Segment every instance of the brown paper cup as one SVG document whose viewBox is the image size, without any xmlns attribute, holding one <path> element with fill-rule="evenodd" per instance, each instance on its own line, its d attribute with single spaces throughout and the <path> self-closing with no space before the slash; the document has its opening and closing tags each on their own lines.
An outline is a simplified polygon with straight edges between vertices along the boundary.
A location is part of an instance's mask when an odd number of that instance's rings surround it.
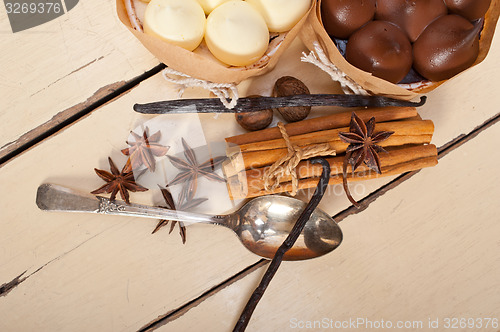
<svg viewBox="0 0 500 332">
<path fill-rule="evenodd" d="M 348 63 L 339 51 L 334 43 L 324 28 L 321 19 L 321 0 L 317 0 L 314 7 L 311 11 L 307 21 L 300 31 L 300 37 L 309 50 L 314 50 L 313 42 L 318 42 L 320 46 L 333 64 L 363 88 L 373 94 L 408 100 L 418 96 L 420 94 L 430 92 L 440 85 L 447 81 L 433 82 L 422 82 L 411 86 L 394 84 L 374 76 L 370 73 L 361 70 Z M 481 35 L 479 46 L 480 48 L 479 55 L 475 62 L 469 69 L 483 61 L 486 57 L 489 51 L 500 12 L 500 0 L 493 0 L 485 17 L 485 23 Z"/>
<path fill-rule="evenodd" d="M 171 68 L 195 78 L 220 83 L 238 83 L 248 78 L 266 73 L 273 69 L 277 63 L 280 57 L 296 37 L 303 26 L 310 16 L 311 11 L 315 6 L 313 0 L 309 10 L 299 22 L 288 32 L 280 35 L 270 43 L 270 48 L 266 54 L 255 64 L 244 67 L 229 67 L 216 60 L 208 51 L 204 45 L 199 46 L 200 50 L 196 50 L 192 52 L 186 50 L 182 48 L 136 30 L 132 28 L 123 0 L 116 0 L 117 13 L 120 20 L 139 41 L 154 55 L 162 62 Z"/>
</svg>

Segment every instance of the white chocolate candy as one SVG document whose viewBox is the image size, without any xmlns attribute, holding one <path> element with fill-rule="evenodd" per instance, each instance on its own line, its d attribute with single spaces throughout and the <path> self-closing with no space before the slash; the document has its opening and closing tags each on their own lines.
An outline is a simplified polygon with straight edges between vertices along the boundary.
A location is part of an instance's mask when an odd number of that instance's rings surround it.
<svg viewBox="0 0 500 332">
<path fill-rule="evenodd" d="M 208 15 L 218 6 L 225 2 L 229 1 L 231 0 L 197 0 L 203 8 L 206 14 Z"/>
<path fill-rule="evenodd" d="M 195 0 L 151 0 L 146 9 L 144 21 L 144 31 L 148 34 L 153 35 L 166 41 L 184 48 L 190 51 L 194 50 L 202 42 L 205 31 L 206 21 L 204 12 L 200 4 Z"/>
<path fill-rule="evenodd" d="M 268 27 L 270 32 L 283 32 L 291 30 L 295 25 L 307 12 L 311 5 L 311 0 L 245 0 L 254 6 L 261 14 L 264 18 Z"/>
<path fill-rule="evenodd" d="M 269 42 L 269 31 L 263 18 L 255 8 L 245 1 L 236 1 L 232 0 L 221 5 L 214 9 L 208 17 L 205 38 L 208 47 L 213 55 L 219 60 L 227 64 L 235 66 L 245 66 L 253 63 L 260 59 L 267 49 Z"/>
</svg>

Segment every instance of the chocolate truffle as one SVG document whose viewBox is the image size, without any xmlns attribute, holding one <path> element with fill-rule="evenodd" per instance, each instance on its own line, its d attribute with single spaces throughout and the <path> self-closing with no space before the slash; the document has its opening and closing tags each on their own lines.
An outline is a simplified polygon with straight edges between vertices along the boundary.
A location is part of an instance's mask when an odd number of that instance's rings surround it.
<svg viewBox="0 0 500 332">
<path fill-rule="evenodd" d="M 479 52 L 479 32 L 481 28 L 481 24 L 474 25 L 464 18 L 457 15 L 451 14 L 439 18 L 429 25 L 413 45 L 414 67 L 422 76 L 432 81 L 439 81 L 448 79 L 471 66 L 475 61 Z"/>
<path fill-rule="evenodd" d="M 373 75 L 393 83 L 397 83 L 401 81 L 409 71 L 412 65 L 412 49 L 411 44 L 403 31 L 396 26 L 388 22 L 382 21 L 371 21 L 353 34 L 349 38 L 346 49 L 346 58 L 348 62 L 362 70 L 372 73 Z"/>
<path fill-rule="evenodd" d="M 346 39 L 353 33 L 368 22 L 373 19 L 375 12 L 375 0 L 323 0 L 321 4 L 321 16 L 324 27 L 329 34 L 340 39 Z"/>
<path fill-rule="evenodd" d="M 401 28 L 407 35 L 411 42 L 414 42 L 426 27 L 437 18 L 447 14 L 447 9 L 443 0 L 420 0 L 416 1 L 400 0 L 377 0 L 377 7 L 375 17 L 376 20 L 384 20 L 395 24 Z"/>
<path fill-rule="evenodd" d="M 491 3 L 491 0 L 444 0 L 447 6 L 451 12 L 462 16 L 466 18 L 471 21 L 484 17 Z"/>
</svg>

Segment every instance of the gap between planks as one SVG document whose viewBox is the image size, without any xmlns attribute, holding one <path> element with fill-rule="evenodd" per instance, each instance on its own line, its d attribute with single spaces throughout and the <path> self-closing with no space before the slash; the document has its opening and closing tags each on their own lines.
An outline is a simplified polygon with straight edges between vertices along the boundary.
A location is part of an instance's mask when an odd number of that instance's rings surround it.
<svg viewBox="0 0 500 332">
<path fill-rule="evenodd" d="M 33 129 L 16 140 L 1 148 L 0 153 L 0 168 L 9 161 L 65 128 L 71 125 L 100 107 L 128 92 L 143 81 L 155 75 L 167 67 L 163 63 L 128 81 L 123 81 L 108 85 L 100 89 L 84 102 L 80 103 L 61 112 L 45 123 Z M 179 307 L 159 317 L 142 327 L 139 332 L 152 331 L 178 318 L 210 297 L 269 263 L 269 260 L 261 259 L 203 293 L 199 296 Z M 390 190 L 395 188 L 418 173 L 419 171 L 405 173 L 378 189 L 359 201 L 361 208 L 351 206 L 332 217 L 338 222 L 342 221 L 348 217 L 366 210 L 370 204 Z M 442 146 L 438 150 L 438 159 L 442 158 L 452 151 L 478 136 L 482 131 L 486 130 L 500 121 L 500 113 L 494 116 L 467 134 L 463 134 Z M 0 285 L 1 291 L 0 296 L 4 296 L 30 276 L 22 277 L 26 271 L 8 283 Z"/>
<path fill-rule="evenodd" d="M 376 190 L 361 200 L 359 209 L 351 205 L 351 206 L 332 217 L 338 222 L 342 221 L 350 215 L 354 215 L 367 209 L 370 204 L 387 192 L 417 174 L 420 170 L 409 172 L 401 175 L 392 181 Z M 462 134 L 449 142 L 438 148 L 438 160 L 444 157 L 461 146 L 478 136 L 482 132 L 493 126 L 500 121 L 500 112 L 493 117 L 489 119 L 477 127 L 467 134 Z"/>
<path fill-rule="evenodd" d="M 20 155 L 34 146 L 81 119 L 100 107 L 128 92 L 143 81 L 157 74 L 167 67 L 163 64 L 159 64 L 151 69 L 136 77 L 130 80 L 118 82 L 104 86 L 98 90 L 90 97 L 85 101 L 60 112 L 45 123 L 31 130 L 12 142 L 0 148 L 0 168 L 14 158 Z"/>
<path fill-rule="evenodd" d="M 111 226 L 96 234 L 82 242 L 78 245 L 58 256 L 52 259 L 44 264 L 28 275 L 24 276 L 26 274 L 27 270 L 26 270 L 9 282 L 0 285 L 0 297 L 6 296 L 14 289 L 29 278 L 39 272 L 47 266 L 53 262 L 59 260 L 68 254 L 76 250 L 88 242 L 92 240 L 106 231 L 113 226 Z"/>
<path fill-rule="evenodd" d="M 198 297 L 171 311 L 161 316 L 139 329 L 138 332 L 147 332 L 155 330 L 178 318 L 210 297 L 216 294 L 220 291 L 238 281 L 269 263 L 270 261 L 266 259 L 262 259 L 251 265 L 225 280 L 219 284 L 209 289 Z"/>
<path fill-rule="evenodd" d="M 190 310 L 225 288 L 240 280 L 269 263 L 270 261 L 266 259 L 262 259 L 251 265 L 219 284 L 213 287 L 199 296 L 179 307 L 157 318 L 138 330 L 138 332 L 151 332 L 182 316 Z M 413 171 L 402 174 L 395 179 L 371 193 L 360 201 L 359 200 L 360 208 L 351 206 L 332 217 L 338 222 L 345 220 L 348 216 L 357 214 L 367 209 L 369 205 L 389 191 L 395 188 L 421 171 Z M 477 127 L 467 134 L 462 134 L 449 142 L 438 148 L 438 159 L 443 158 L 451 152 L 475 138 L 482 132 L 500 122 L 500 112 Z"/>
</svg>

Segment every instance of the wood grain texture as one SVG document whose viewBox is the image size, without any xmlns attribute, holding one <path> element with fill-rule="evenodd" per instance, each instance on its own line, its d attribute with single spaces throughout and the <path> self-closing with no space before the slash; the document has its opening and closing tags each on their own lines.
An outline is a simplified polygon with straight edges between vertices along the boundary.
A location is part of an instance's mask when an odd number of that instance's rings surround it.
<svg viewBox="0 0 500 332">
<path fill-rule="evenodd" d="M 103 330 L 114 331 L 139 329 L 153 320 L 183 305 L 259 260 L 245 249 L 231 232 L 221 228 L 199 225 L 188 229 L 188 241 L 184 247 L 176 234 L 168 236 L 165 230 L 151 236 L 156 221 L 152 220 L 131 220 L 107 216 L 93 216 L 50 213 L 39 211 L 34 203 L 36 188 L 43 182 L 54 182 L 85 191 L 93 190 L 102 185 L 102 181 L 94 174 L 93 168 L 107 169 L 106 157 L 110 155 L 120 166 L 126 161 L 119 151 L 126 146 L 129 131 L 155 118 L 138 114 L 132 111 L 132 105 L 136 103 L 177 97 L 177 92 L 171 84 L 166 84 L 160 74 L 156 75 L 121 97 L 93 112 L 86 117 L 8 163 L 0 169 L 2 222 L 0 226 L 0 284 L 8 283 L 25 271 L 27 278 L 0 300 L 0 311 L 16 308 L 15 314 L 0 322 L 0 330 L 30 330 L 34 325 L 41 331 L 70 329 L 74 331 Z M 208 141 L 224 143 L 224 137 L 238 133 L 239 129 L 231 116 L 200 115 L 202 131 Z M 139 203 L 162 203 L 158 192 L 131 195 L 132 201 Z M 315 81 L 310 87 L 335 92 L 323 86 L 330 81 L 325 73 L 323 79 Z M 198 212 L 224 213 L 216 201 Z M 189 89 L 185 97 L 207 97 L 208 93 L 199 89 Z M 164 133 L 166 140 L 174 145 L 180 141 L 180 136 Z M 184 116 L 173 116 L 159 120 L 170 122 L 181 121 L 185 127 Z M 248 85 L 241 87 L 243 93 L 253 88 Z M 191 141 L 199 132 L 185 137 Z M 294 55 L 303 49 L 298 43 Z"/>
<path fill-rule="evenodd" d="M 477 67 L 475 71 L 468 71 L 447 83 L 431 94 L 428 104 L 420 111 L 424 118 L 432 119 L 436 124 L 437 129 L 433 142 L 439 145 L 445 145 L 457 138 L 472 131 L 478 126 L 497 114 L 495 106 L 499 101 L 498 94 L 494 93 L 495 88 L 490 82 L 495 81 L 500 69 L 495 60 L 499 53 L 498 37 L 496 36 L 489 56 L 483 64 Z M 263 271 L 244 278 L 248 282 L 241 288 L 233 287 L 227 288 L 225 293 L 220 295 L 219 300 L 214 300 L 206 305 L 194 308 L 192 314 L 187 314 L 185 318 L 165 326 L 161 330 L 175 331 L 180 328 L 187 330 L 200 327 L 196 322 L 204 322 L 203 327 L 210 330 L 230 330 L 246 300 L 241 294 L 246 293 L 248 297 L 258 283 Z M 258 320 L 262 323 L 253 329 L 266 331 L 281 330 L 283 326 L 268 326 L 265 322 L 271 321 L 283 314 L 283 310 L 275 310 L 280 306 L 274 302 L 272 306 L 267 308 L 262 311 L 272 314 L 264 315 Z M 343 192 L 333 190 L 323 203 L 323 208 L 338 211 L 349 204 L 344 202 Z M 432 216 L 441 204 L 446 214 L 449 205 L 445 202 L 439 201 L 435 207 L 429 209 L 417 206 L 406 213 L 419 215 L 421 210 L 425 210 L 422 216 L 436 222 L 442 219 L 440 215 Z M 455 174 L 468 170 L 469 166 L 458 164 L 458 170 L 450 171 L 452 177 L 450 181 L 454 182 L 457 177 L 474 187 L 475 178 L 464 177 Z M 312 297 L 313 301 L 307 301 L 305 306 L 311 306 L 311 303 L 320 303 L 320 307 L 331 300 L 318 295 Z M 405 194 L 411 199 L 426 189 L 424 185 Z M 449 288 L 446 279 L 441 282 L 437 281 L 437 287 L 446 287 L 445 291 L 438 293 L 444 295 Z M 469 217 L 456 210 L 450 213 L 458 214 L 457 218 L 465 223 Z M 366 193 L 370 188 L 365 186 L 375 185 L 382 186 L 381 182 L 375 183 L 371 181 L 360 190 Z M 493 143 L 489 141 L 489 145 L 483 143 L 476 145 L 479 150 L 487 149 Z M 387 215 L 387 211 L 374 212 L 379 219 Z M 381 300 L 382 305 L 373 303 L 374 308 L 380 307 L 380 313 L 387 301 Z M 433 298 L 427 291 L 428 299 L 431 303 L 435 303 L 439 297 Z M 363 303 L 363 297 L 357 296 L 352 302 Z M 493 194 L 485 198 L 491 205 L 492 199 L 497 195 Z M 371 208 L 363 213 L 371 217 Z M 498 283 L 489 288 L 498 291 Z M 472 200 L 469 206 L 475 206 L 477 200 Z M 496 271 L 492 278 L 498 278 L 500 274 Z M 353 220 L 353 216 L 347 219 L 343 224 L 349 224 L 348 220 Z M 492 212 L 490 218 L 495 219 L 496 212 Z M 209 315 L 204 316 L 204 310 L 209 310 Z M 344 304 L 337 304 L 343 311 Z M 305 298 L 309 298 L 310 292 L 306 292 Z M 287 298 L 284 303 L 288 303 L 293 300 Z M 365 232 L 360 226 L 358 232 Z M 351 273 L 340 275 L 344 278 Z M 443 174 L 448 174 L 447 170 L 442 170 Z M 458 209 L 455 204 L 450 209 Z M 412 300 L 404 300 L 405 305 Z M 332 308 L 330 312 L 336 312 L 336 308 Z M 451 276 L 455 272 L 446 272 Z M 446 166 L 437 165 L 438 169 Z M 300 272 L 289 272 L 296 275 Z M 415 181 L 419 181 L 418 173 Z M 431 182 L 426 186 L 434 186 Z M 371 234 L 369 229 L 365 235 Z M 412 283 L 420 283 L 417 279 Z M 488 266 L 488 262 L 481 266 Z M 300 312 L 299 308 L 293 312 Z M 348 260 L 345 256 L 342 261 Z M 445 266 L 441 269 L 447 271 Z M 402 245 L 402 240 L 397 243 Z M 334 270 L 335 266 L 328 269 Z M 207 322 L 202 318 L 207 317 Z M 332 276 L 329 280 L 335 280 Z M 394 252 L 399 249 L 395 247 Z"/>
<path fill-rule="evenodd" d="M 256 311 L 249 327 L 249 331 L 292 331 L 297 324 L 318 321 L 347 321 L 359 318 L 369 321 L 422 322 L 423 328 L 407 329 L 429 331 L 428 321 L 438 319 L 442 331 L 445 318 L 499 318 L 500 312 L 500 243 L 497 235 L 500 231 L 498 220 L 499 207 L 491 204 L 500 194 L 498 183 L 500 179 L 495 167 L 500 161 L 499 154 L 483 155 L 484 147 L 500 139 L 500 127 L 495 125 L 441 160 L 439 167 L 424 170 L 378 199 L 368 210 L 347 218 L 341 225 L 344 232 L 344 242 L 336 251 L 324 257 L 305 262 L 284 264 L 276 276 Z M 256 271 L 197 306 L 175 321 L 156 331 L 195 330 L 230 331 L 244 303 L 261 276 L 262 271 Z M 491 325 L 489 329 L 471 328 L 466 331 L 495 330 Z M 327 329 L 319 327 L 306 330 L 321 331 Z M 364 324 L 357 330 L 369 330 Z M 481 167 L 477 166 L 477 160 L 481 160 Z"/>
<path fill-rule="evenodd" d="M 6 164 L 0 171 L 2 224 L 0 222 L 0 285 L 10 281 L 26 270 L 26 279 L 0 300 L 0 311 L 6 312 L 15 307 L 15 313 L 7 320 L 0 320 L 0 330 L 28 331 L 35 327 L 40 330 L 136 330 L 155 317 L 190 300 L 256 261 L 255 256 L 246 250 L 229 230 L 205 225 L 191 227 L 188 231 L 188 242 L 184 246 L 176 234 L 169 236 L 166 230 L 150 235 L 157 221 L 75 214 L 45 213 L 37 209 L 34 200 L 37 186 L 44 182 L 54 182 L 89 192 L 103 184 L 94 173 L 93 168 L 107 169 L 106 158 L 109 154 L 119 166 L 124 165 L 126 158 L 119 151 L 124 148 L 130 130 L 143 123 L 144 119 L 137 118 L 131 107 L 134 101 L 142 98 L 151 99 L 160 94 L 173 99 L 175 93 L 168 84 L 162 87 L 162 78 L 158 75 L 155 79 L 145 83 L 130 93 L 94 112 L 74 125 Z M 139 193 L 130 196 L 134 202 L 150 204 L 162 202 L 159 190 L 151 191 L 144 196 Z M 188 254 L 192 250 L 200 250 L 203 254 Z M 195 278 L 197 286 L 190 284 Z"/>
<path fill-rule="evenodd" d="M 168 236 L 165 229 L 151 236 L 155 221 L 111 217 L 42 213 L 34 204 L 36 188 L 43 182 L 53 182 L 90 192 L 103 184 L 93 172 L 94 167 L 105 169 L 108 154 L 121 166 L 126 160 L 118 151 L 124 147 L 129 131 L 154 119 L 172 123 L 178 121 L 188 128 L 192 123 L 174 115 L 167 118 L 139 115 L 132 111 L 133 104 L 177 98 L 175 87 L 156 75 L 121 97 L 109 103 L 0 168 L 0 285 L 10 283 L 25 271 L 24 280 L 0 298 L 0 312 L 9 312 L 9 317 L 0 320 L 0 330 L 37 331 L 74 330 L 122 331 L 137 330 L 192 301 L 258 261 L 258 257 L 248 253 L 229 230 L 202 225 L 189 228 L 185 247 L 176 233 Z M 250 328 L 266 331 L 286 329 L 291 318 L 304 319 L 347 317 L 354 314 L 371 318 L 421 319 L 463 313 L 472 315 L 489 314 L 500 305 L 491 295 L 498 293 L 498 211 L 496 207 L 498 155 L 486 152 L 499 137 L 497 125 L 448 155 L 437 167 L 424 171 L 376 201 L 366 211 L 343 221 L 346 240 L 336 252 L 317 260 L 286 264 L 271 285 Z M 496 37 L 489 57 L 478 66 L 442 86 L 430 95 L 428 102 L 421 110 L 422 118 L 434 120 L 436 127 L 433 143 L 440 146 L 471 130 L 496 114 L 500 98 L 494 85 L 500 70 L 497 60 L 500 50 Z M 174 331 L 230 329 L 252 289 L 259 282 L 262 272 L 260 268 L 161 328 Z M 307 84 L 312 93 L 334 93 L 339 89 L 326 74 L 299 60 L 303 47 L 297 40 L 273 72 L 242 83 L 239 87 L 241 95 L 269 94 L 277 78 L 292 74 Z M 187 136 L 191 141 L 202 131 L 207 141 L 224 143 L 223 138 L 241 133 L 231 115 L 200 115 L 200 131 Z M 340 186 L 333 186 L 321 204 L 322 209 L 334 214 L 350 206 Z M 54 89 L 41 99 L 16 89 L 10 90 L 14 99 L 33 105 L 45 105 L 56 112 L 64 107 L 52 107 L 58 95 Z M 69 83 L 66 91 L 79 91 L 70 105 L 86 100 L 85 91 L 96 91 L 103 85 L 84 80 L 93 73 L 82 73 L 104 59 L 82 69 L 77 85 L 87 82 L 81 90 Z M 351 189 L 358 200 L 388 182 L 391 178 L 353 185 Z M 133 195 L 131 200 L 138 203 L 161 203 L 159 191 Z M 39 120 L 27 115 L 21 120 L 17 117 L 1 126 L 7 129 L 20 123 L 30 128 Z M 101 25 L 94 47 L 104 51 L 110 46 Z M 185 98 L 208 97 L 208 93 L 198 89 L 188 89 Z M 223 212 L 217 203 L 200 208 L 199 212 Z M 42 74 L 59 66 L 39 60 Z M 181 138 L 166 132 L 166 138 L 174 148 Z M 136 45 L 129 52 L 143 52 L 142 46 Z M 313 110 L 313 115 L 324 115 L 325 109 Z M 19 71 L 41 74 L 19 66 Z M 479 154 L 483 157 L 479 163 L 473 159 Z M 17 64 L 13 56 L 6 63 Z M 53 38 L 61 38 L 59 29 Z M 53 87 L 67 84 L 59 81 Z"/>
<path fill-rule="evenodd" d="M 17 147 L 36 133 L 25 136 L 32 130 L 49 122 L 56 122 L 62 117 L 66 117 L 68 112 L 73 113 L 77 112 L 91 102 L 105 94 L 110 93 L 126 81 L 141 74 L 159 63 L 121 24 L 116 16 L 113 3 L 94 0 L 82 1 L 70 12 L 46 24 L 15 34 L 11 32 L 5 10 L 0 12 L 0 32 L 1 36 L 0 61 L 2 65 L 0 70 L 0 121 L 2 130 L 0 132 L 0 158 Z M 39 132 L 45 129 L 40 127 Z"/>
</svg>

